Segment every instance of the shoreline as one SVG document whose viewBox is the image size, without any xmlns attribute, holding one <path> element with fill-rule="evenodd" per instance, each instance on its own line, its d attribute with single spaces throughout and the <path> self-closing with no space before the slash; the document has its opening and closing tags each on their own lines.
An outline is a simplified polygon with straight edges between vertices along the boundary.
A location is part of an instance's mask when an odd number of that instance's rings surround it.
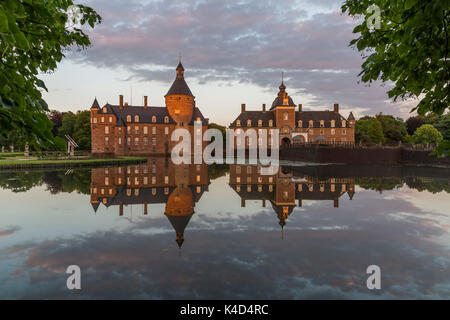
<svg viewBox="0 0 450 320">
<path fill-rule="evenodd" d="M 8 161 L 10 160 L 2 161 L 0 159 L 0 170 L 21 169 L 48 168 L 60 168 L 83 167 L 89 167 L 106 166 L 126 164 L 137 164 L 147 162 L 148 158 L 144 157 L 133 156 L 131 157 L 127 157 L 109 158 L 103 159 L 99 158 L 81 159 L 48 160 L 20 160 Z"/>
</svg>

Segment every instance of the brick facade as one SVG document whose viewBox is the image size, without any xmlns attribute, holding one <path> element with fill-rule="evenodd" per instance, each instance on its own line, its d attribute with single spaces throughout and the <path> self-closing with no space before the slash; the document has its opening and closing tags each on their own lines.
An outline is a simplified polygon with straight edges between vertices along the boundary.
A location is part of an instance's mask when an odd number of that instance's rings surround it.
<svg viewBox="0 0 450 320">
<path fill-rule="evenodd" d="M 286 86 L 282 83 L 278 94 L 274 101 L 270 110 L 266 111 L 265 103 L 261 111 L 247 111 L 244 103 L 241 109 L 241 114 L 230 124 L 230 128 L 244 130 L 253 129 L 257 132 L 258 140 L 261 131 L 267 130 L 267 136 L 270 137 L 270 129 L 279 129 L 279 144 L 284 145 L 302 143 L 341 144 L 354 144 L 355 140 L 354 133 L 355 119 L 352 113 L 349 114 L 348 118 L 344 118 L 339 112 L 339 105 L 335 104 L 333 110 L 319 111 L 303 111 L 301 103 L 298 107 L 298 111 L 292 99 L 285 90 Z M 246 140 L 246 146 L 249 147 L 249 140 Z"/>
<path fill-rule="evenodd" d="M 106 104 L 101 109 L 96 98 L 93 103 L 91 109 L 91 124 L 92 154 L 131 155 L 168 155 L 177 142 L 172 142 L 170 138 L 173 131 L 178 128 L 188 129 L 193 137 L 194 129 L 194 122 L 201 124 L 203 132 L 208 128 L 208 119 L 204 118 L 201 112 L 195 105 L 195 99 L 187 85 L 184 79 L 184 69 L 180 62 L 177 68 L 177 73 L 175 81 L 165 97 L 166 107 L 149 106 L 147 97 L 144 97 L 144 106 L 130 106 L 123 101 L 123 96 L 119 95 L 119 105 Z M 208 143 L 203 142 L 203 148 Z"/>
</svg>

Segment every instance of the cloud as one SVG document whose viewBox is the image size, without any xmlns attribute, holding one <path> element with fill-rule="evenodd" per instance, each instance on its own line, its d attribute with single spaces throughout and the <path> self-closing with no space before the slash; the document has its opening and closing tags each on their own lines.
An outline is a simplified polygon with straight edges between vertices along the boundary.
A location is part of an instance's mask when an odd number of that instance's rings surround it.
<svg viewBox="0 0 450 320">
<path fill-rule="evenodd" d="M 0 238 L 8 236 L 13 234 L 21 230 L 22 229 L 18 226 L 12 226 L 10 227 L 0 228 Z"/>
<path fill-rule="evenodd" d="M 88 2 L 103 16 L 103 23 L 89 32 L 93 45 L 89 50 L 72 54 L 71 59 L 101 67 L 126 70 L 132 74 L 130 81 L 159 81 L 169 85 L 173 78 L 173 71 L 178 55 L 182 54 L 188 77 L 206 85 L 221 82 L 236 85 L 254 84 L 275 94 L 280 81 L 281 70 L 286 72 L 288 92 L 302 100 L 296 103 L 307 103 L 306 107 L 319 108 L 330 107 L 338 101 L 346 111 L 354 110 L 356 114 L 381 112 L 406 115 L 415 104 L 410 103 L 396 104 L 396 109 L 387 101 L 386 88 L 376 83 L 369 88 L 357 83 L 362 61 L 360 54 L 354 49 L 348 47 L 349 41 L 356 36 L 351 33 L 356 23 L 353 19 L 339 12 L 341 1 L 321 1 L 313 5 L 333 9 L 311 15 L 311 1 L 272 0 L 212 1 L 191 0 L 187 1 L 137 1 L 99 0 Z"/>
</svg>

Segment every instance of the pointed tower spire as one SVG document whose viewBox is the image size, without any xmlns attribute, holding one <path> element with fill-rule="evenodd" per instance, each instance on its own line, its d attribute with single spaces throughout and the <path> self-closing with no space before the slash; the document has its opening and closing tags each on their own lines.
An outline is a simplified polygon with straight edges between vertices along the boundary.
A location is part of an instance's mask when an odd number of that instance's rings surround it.
<svg viewBox="0 0 450 320">
<path fill-rule="evenodd" d="M 92 104 L 91 109 L 100 109 L 99 104 L 96 98 L 96 96 Z"/>
</svg>

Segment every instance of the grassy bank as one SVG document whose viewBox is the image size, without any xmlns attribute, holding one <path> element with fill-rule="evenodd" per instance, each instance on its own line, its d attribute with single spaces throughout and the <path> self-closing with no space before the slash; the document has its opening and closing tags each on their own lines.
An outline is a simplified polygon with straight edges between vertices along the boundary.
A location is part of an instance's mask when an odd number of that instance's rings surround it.
<svg viewBox="0 0 450 320">
<path fill-rule="evenodd" d="M 62 159 L 39 159 L 35 157 L 26 157 L 22 156 L 11 156 L 4 158 L 0 158 L 0 170 L 5 169 L 34 168 L 40 168 L 49 167 L 53 168 L 62 167 L 72 167 L 95 166 L 114 165 L 134 163 L 140 163 L 148 161 L 146 157 L 126 157 L 104 158 L 78 157 L 75 159 L 66 158 Z"/>
</svg>

